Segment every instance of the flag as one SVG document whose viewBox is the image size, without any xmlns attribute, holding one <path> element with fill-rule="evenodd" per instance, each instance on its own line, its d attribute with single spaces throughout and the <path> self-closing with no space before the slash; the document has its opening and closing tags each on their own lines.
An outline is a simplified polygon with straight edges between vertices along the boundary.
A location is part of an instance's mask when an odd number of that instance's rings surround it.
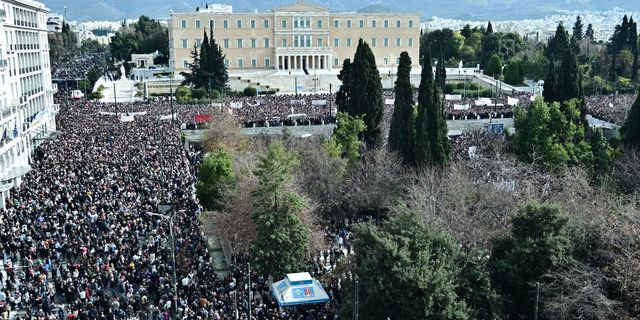
<svg viewBox="0 0 640 320">
<path fill-rule="evenodd" d="M 17 122 L 14 122 L 13 137 L 13 139 L 17 138 L 19 133 L 18 131 Z"/>
<path fill-rule="evenodd" d="M 209 122 L 211 117 L 209 114 L 196 114 L 194 117 L 194 121 L 197 122 Z"/>
</svg>

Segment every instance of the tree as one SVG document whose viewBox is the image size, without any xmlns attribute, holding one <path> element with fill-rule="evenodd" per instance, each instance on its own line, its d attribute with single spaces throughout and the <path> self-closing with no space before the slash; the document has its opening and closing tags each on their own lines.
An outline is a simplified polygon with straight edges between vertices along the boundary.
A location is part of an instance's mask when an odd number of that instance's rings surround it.
<svg viewBox="0 0 640 320">
<path fill-rule="evenodd" d="M 351 64 L 351 60 L 346 58 L 343 62 L 342 68 L 340 72 L 337 77 L 342 83 L 336 95 L 336 102 L 338 111 L 343 112 L 350 114 L 355 113 L 355 110 L 350 110 L 351 106 L 349 103 L 349 99 L 351 92 L 351 70 L 350 72 Z"/>
<path fill-rule="evenodd" d="M 590 42 L 594 42 L 595 41 L 595 37 L 593 27 L 594 26 L 590 23 L 589 23 L 586 30 L 584 35 Z"/>
<path fill-rule="evenodd" d="M 195 45 L 191 53 L 192 63 L 189 64 L 189 72 L 181 72 L 184 77 L 183 85 L 191 85 L 196 88 L 201 88 L 205 89 L 211 94 L 212 89 L 218 90 L 222 92 L 227 89 L 228 75 L 227 69 L 224 61 L 226 56 L 222 52 L 220 46 L 216 43 L 211 30 L 208 37 L 205 29 L 204 34 L 204 39 L 199 49 Z"/>
<path fill-rule="evenodd" d="M 635 149 L 640 148 L 640 95 L 638 95 L 628 114 L 628 115 L 621 129 L 621 133 L 622 141 L 625 146 L 630 149 Z"/>
<path fill-rule="evenodd" d="M 343 79 L 343 86 L 347 85 L 344 90 L 341 87 L 337 101 L 340 111 L 346 112 L 353 117 L 361 116 L 367 128 L 364 134 L 364 140 L 368 147 L 374 147 L 381 144 L 381 131 L 380 124 L 383 115 L 384 105 L 382 90 L 382 86 L 374 55 L 369 46 L 366 42 L 360 38 L 352 64 L 346 60 L 339 78 Z"/>
<path fill-rule="evenodd" d="M 512 226 L 510 232 L 495 241 L 489 264 L 492 275 L 493 282 L 500 293 L 504 295 L 507 300 L 506 309 L 507 313 L 515 317 L 519 315 L 531 316 L 533 303 L 532 296 L 532 283 L 542 281 L 541 277 L 548 272 L 566 265 L 571 261 L 570 251 L 571 244 L 567 229 L 568 219 L 556 205 L 531 203 L 524 206 L 512 220 Z"/>
<path fill-rule="evenodd" d="M 612 164 L 612 155 L 613 151 L 605 137 L 602 129 L 594 129 L 591 134 L 590 144 L 593 155 L 593 163 L 590 172 L 591 170 L 592 179 L 599 184 L 604 181 L 604 178 L 608 176 L 611 170 Z"/>
<path fill-rule="evenodd" d="M 501 77 L 502 71 L 502 61 L 498 54 L 493 54 L 490 59 L 486 68 L 484 71 L 484 74 L 495 78 L 498 79 Z"/>
<path fill-rule="evenodd" d="M 634 57 L 631 51 L 626 49 L 622 49 L 616 56 L 616 60 L 617 72 L 618 75 L 623 77 L 630 78 L 634 61 Z"/>
<path fill-rule="evenodd" d="M 309 231 L 297 215 L 309 207 L 300 195 L 289 188 L 292 178 L 292 172 L 299 163 L 296 154 L 286 152 L 283 142 L 275 142 L 269 148 L 265 155 L 259 156 L 258 165 L 254 172 L 260 182 L 255 194 L 257 201 L 252 218 L 257 228 L 257 237 L 251 249 L 255 260 L 255 267 L 264 274 L 276 277 L 282 276 L 286 273 L 302 271 L 309 242 Z"/>
<path fill-rule="evenodd" d="M 523 82 L 524 76 L 521 72 L 521 66 L 522 62 L 517 60 L 511 60 L 504 70 L 504 81 L 509 84 L 514 85 L 518 85 Z"/>
<path fill-rule="evenodd" d="M 589 160 L 591 149 L 584 139 L 584 128 L 580 122 L 580 112 L 574 99 L 561 105 L 557 102 L 548 104 L 538 97 L 526 111 L 518 106 L 514 111 L 514 125 L 516 129 L 516 134 L 514 138 L 514 145 L 517 153 L 523 161 L 544 166 L 552 171 L 563 172 L 569 164 L 579 164 Z"/>
<path fill-rule="evenodd" d="M 484 35 L 482 42 L 481 57 L 481 65 L 486 68 L 489 62 L 493 55 L 501 51 L 501 45 L 499 37 L 493 32 L 493 30 L 490 20 L 487 26 L 487 30 Z"/>
<path fill-rule="evenodd" d="M 442 91 L 445 83 L 446 72 L 442 58 L 438 63 L 436 70 L 439 76 L 435 79 L 440 80 L 440 84 L 436 83 L 433 89 L 433 103 L 428 107 L 427 116 L 427 129 L 429 132 L 431 152 L 431 161 L 430 165 L 443 167 L 448 163 L 450 154 L 450 143 L 448 137 L 448 130 L 446 120 L 443 109 L 442 97 L 443 97 Z"/>
<path fill-rule="evenodd" d="M 462 271 L 459 261 L 464 255 L 449 236 L 438 230 L 421 223 L 413 212 L 404 212 L 392 218 L 380 228 L 369 222 L 357 226 L 356 231 L 354 272 L 359 280 L 360 296 L 359 314 L 361 318 L 374 320 L 391 318 L 398 319 L 473 319 L 474 312 L 457 291 L 474 288 L 460 288 L 463 284 L 459 276 Z M 353 309 L 353 303 L 351 291 L 353 284 L 346 286 L 349 293 L 344 296 L 348 299 L 341 311 L 345 318 L 349 317 Z M 486 274 L 481 271 L 479 276 L 486 278 Z"/>
<path fill-rule="evenodd" d="M 583 38 L 583 24 L 580 16 L 577 16 L 573 27 L 573 31 L 572 38 L 576 39 L 579 43 Z"/>
<path fill-rule="evenodd" d="M 332 155 L 341 157 L 347 159 L 349 166 L 355 166 L 360 159 L 360 153 L 362 142 L 359 137 L 366 129 L 364 122 L 360 117 L 353 117 L 346 113 L 342 112 L 338 112 L 337 117 L 337 125 L 328 144 L 329 151 Z"/>
<path fill-rule="evenodd" d="M 224 207 L 234 180 L 234 174 L 232 166 L 232 159 L 225 149 L 221 148 L 212 153 L 208 154 L 203 160 L 198 172 L 199 181 L 196 186 L 196 194 L 202 206 L 208 210 L 220 210 Z"/>
<path fill-rule="evenodd" d="M 423 165 L 430 163 L 431 155 L 431 148 L 429 144 L 430 140 L 428 135 L 427 122 L 427 110 L 429 106 L 434 103 L 433 98 L 434 97 L 433 92 L 434 83 L 433 78 L 433 70 L 431 60 L 430 50 L 429 49 L 424 57 L 421 75 L 421 80 L 418 91 L 418 108 L 415 124 L 415 132 L 416 134 L 414 155 L 416 164 Z"/>
<path fill-rule="evenodd" d="M 389 150 L 394 151 L 402 156 L 404 163 L 414 163 L 415 134 L 413 96 L 413 90 L 410 82 L 411 60 L 407 52 L 401 52 L 400 61 L 397 74 L 397 79 L 395 85 L 395 93 L 394 110 L 390 126 L 388 141 L 388 146 Z"/>
</svg>

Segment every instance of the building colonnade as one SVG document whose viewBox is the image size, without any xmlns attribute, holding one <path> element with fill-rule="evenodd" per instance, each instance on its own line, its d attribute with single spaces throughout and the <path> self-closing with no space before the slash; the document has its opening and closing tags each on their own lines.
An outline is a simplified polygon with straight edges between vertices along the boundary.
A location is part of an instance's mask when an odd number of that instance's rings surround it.
<svg viewBox="0 0 640 320">
<path fill-rule="evenodd" d="M 305 69 L 310 70 L 331 70 L 331 59 L 330 55 L 323 54 L 325 55 L 284 55 L 276 57 L 277 62 L 278 70 L 301 70 Z"/>
</svg>

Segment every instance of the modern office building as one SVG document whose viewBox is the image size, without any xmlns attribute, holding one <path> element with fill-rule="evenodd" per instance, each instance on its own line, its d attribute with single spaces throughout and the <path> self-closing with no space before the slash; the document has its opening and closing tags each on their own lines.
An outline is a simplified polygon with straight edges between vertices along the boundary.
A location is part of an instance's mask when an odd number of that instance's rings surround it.
<svg viewBox="0 0 640 320">
<path fill-rule="evenodd" d="M 177 72 L 186 71 L 191 60 L 190 53 L 194 47 L 200 46 L 205 31 L 213 30 L 213 36 L 226 55 L 226 61 L 230 74 L 250 70 L 269 70 L 299 73 L 340 69 L 344 59 L 353 57 L 360 37 L 369 44 L 376 58 L 377 65 L 381 68 L 397 66 L 401 51 L 408 51 L 413 60 L 414 66 L 418 66 L 419 58 L 420 19 L 418 14 L 387 13 L 335 12 L 314 4 L 300 1 L 289 5 L 266 12 L 252 13 L 233 13 L 230 6 L 210 5 L 188 13 L 173 13 L 169 19 L 170 65 Z"/>
<path fill-rule="evenodd" d="M 10 189 L 19 186 L 22 176 L 30 170 L 31 155 L 36 147 L 51 136 L 56 130 L 55 118 L 58 108 L 53 102 L 53 95 L 57 88 L 51 81 L 51 77 L 47 31 L 47 15 L 49 11 L 42 3 L 29 0 L 0 0 L 0 188 L 1 200 L 0 207 L 4 208 Z"/>
</svg>

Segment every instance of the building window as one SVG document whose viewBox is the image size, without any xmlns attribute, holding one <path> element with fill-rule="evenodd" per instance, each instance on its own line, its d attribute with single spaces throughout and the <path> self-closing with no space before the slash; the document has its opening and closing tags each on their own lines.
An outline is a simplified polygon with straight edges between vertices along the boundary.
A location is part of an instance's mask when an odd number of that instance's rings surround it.
<svg viewBox="0 0 640 320">
<path fill-rule="evenodd" d="M 398 57 L 397 56 L 395 64 L 398 65 L 400 64 L 400 58 Z"/>
<path fill-rule="evenodd" d="M 202 43 L 202 39 L 196 39 L 195 42 L 195 46 L 198 48 L 200 48 Z"/>
<path fill-rule="evenodd" d="M 201 28 L 201 22 L 198 18 L 198 20 L 195 20 L 195 28 L 197 29 Z"/>
<path fill-rule="evenodd" d="M 323 47 L 323 43 L 322 39 L 323 40 L 322 38 L 318 38 L 317 41 L 317 47 Z"/>
<path fill-rule="evenodd" d="M 229 59 L 224 59 L 224 64 L 226 68 L 229 68 Z"/>
<path fill-rule="evenodd" d="M 352 40 L 351 38 L 347 38 L 346 41 L 346 43 L 347 47 L 351 47 L 352 45 Z"/>
<path fill-rule="evenodd" d="M 384 41 L 384 47 L 388 47 L 389 45 L 389 40 L 388 38 L 384 38 L 383 43 Z"/>
<path fill-rule="evenodd" d="M 269 28 L 269 20 L 265 19 L 263 22 L 264 29 L 265 28 Z"/>
<path fill-rule="evenodd" d="M 396 23 L 396 27 L 399 28 L 401 27 L 401 20 L 397 20 Z"/>
<path fill-rule="evenodd" d="M 299 47 L 300 45 L 299 37 L 300 36 L 296 35 L 294 37 L 294 47 Z"/>
<path fill-rule="evenodd" d="M 236 24 L 237 28 L 242 28 L 242 20 L 237 20 Z"/>
<path fill-rule="evenodd" d="M 413 20 L 409 20 L 408 23 L 409 28 L 413 28 Z"/>
<path fill-rule="evenodd" d="M 254 20 L 250 20 L 250 27 L 252 28 L 256 28 L 256 21 Z"/>
<path fill-rule="evenodd" d="M 268 67 L 266 68 L 270 67 L 270 60 L 269 58 L 265 58 L 264 63 L 265 67 Z"/>
<path fill-rule="evenodd" d="M 183 19 L 182 21 L 181 19 L 181 28 L 185 29 L 186 27 L 187 29 L 187 21 Z"/>
<path fill-rule="evenodd" d="M 412 47 L 413 45 L 413 38 L 408 38 L 408 42 L 407 43 L 408 47 Z"/>
<path fill-rule="evenodd" d="M 252 68 L 257 68 L 257 59 L 253 59 L 252 58 L 251 63 Z"/>
<path fill-rule="evenodd" d="M 183 61 L 183 67 L 185 68 L 189 68 L 189 61 L 185 59 Z"/>
<path fill-rule="evenodd" d="M 211 29 L 215 28 L 215 22 L 212 18 L 210 21 L 209 19 L 209 28 Z"/>
<path fill-rule="evenodd" d="M 339 40 L 338 38 L 334 38 L 334 47 L 339 47 Z"/>
<path fill-rule="evenodd" d="M 384 20 L 384 28 L 388 28 L 389 26 L 389 20 Z"/>
<path fill-rule="evenodd" d="M 256 48 L 256 39 L 251 39 L 251 48 Z"/>
<path fill-rule="evenodd" d="M 243 43 L 242 39 L 237 39 L 237 48 L 243 48 Z"/>
<path fill-rule="evenodd" d="M 281 23 L 282 28 L 287 28 L 287 20 L 282 20 Z"/>
<path fill-rule="evenodd" d="M 376 28 L 377 22 L 375 19 L 373 20 L 371 20 L 371 26 L 372 28 Z"/>
<path fill-rule="evenodd" d="M 334 58 L 334 66 L 338 66 L 339 64 L 339 58 Z"/>
<path fill-rule="evenodd" d="M 388 65 L 388 58 L 386 57 L 384 57 L 383 62 L 384 65 Z"/>
<path fill-rule="evenodd" d="M 187 39 L 183 39 L 181 40 L 182 44 L 182 48 L 184 49 L 188 48 L 188 41 Z"/>
<path fill-rule="evenodd" d="M 239 68 L 243 68 L 244 65 L 243 60 L 244 59 L 238 59 L 238 66 Z"/>
<path fill-rule="evenodd" d="M 347 28 L 351 28 L 352 26 L 352 21 L 351 20 L 347 20 Z"/>
<path fill-rule="evenodd" d="M 364 28 L 364 20 L 360 20 L 359 22 L 359 26 L 360 28 Z"/>
<path fill-rule="evenodd" d="M 264 41 L 264 48 L 269 48 L 270 46 L 270 40 L 269 38 L 265 38 Z"/>
<path fill-rule="evenodd" d="M 223 39 L 223 47 L 225 48 L 229 48 L 229 39 Z"/>
<path fill-rule="evenodd" d="M 311 47 L 311 35 L 307 35 L 305 36 L 306 38 L 306 47 Z"/>
<path fill-rule="evenodd" d="M 226 18 L 223 22 L 223 28 L 225 28 L 225 29 L 229 27 L 228 22 L 228 21 Z"/>
<path fill-rule="evenodd" d="M 317 23 L 317 28 L 322 28 L 322 20 L 318 20 Z"/>
<path fill-rule="evenodd" d="M 376 38 L 372 38 L 371 41 L 371 43 L 372 47 L 376 47 L 377 45 L 377 40 Z"/>
<path fill-rule="evenodd" d="M 282 41 L 282 47 L 288 47 L 288 42 L 286 38 L 283 38 Z"/>
<path fill-rule="evenodd" d="M 333 21 L 334 28 L 338 28 L 339 26 L 339 20 L 335 19 Z"/>
<path fill-rule="evenodd" d="M 401 38 L 396 38 L 396 46 L 399 47 L 401 46 Z"/>
</svg>

